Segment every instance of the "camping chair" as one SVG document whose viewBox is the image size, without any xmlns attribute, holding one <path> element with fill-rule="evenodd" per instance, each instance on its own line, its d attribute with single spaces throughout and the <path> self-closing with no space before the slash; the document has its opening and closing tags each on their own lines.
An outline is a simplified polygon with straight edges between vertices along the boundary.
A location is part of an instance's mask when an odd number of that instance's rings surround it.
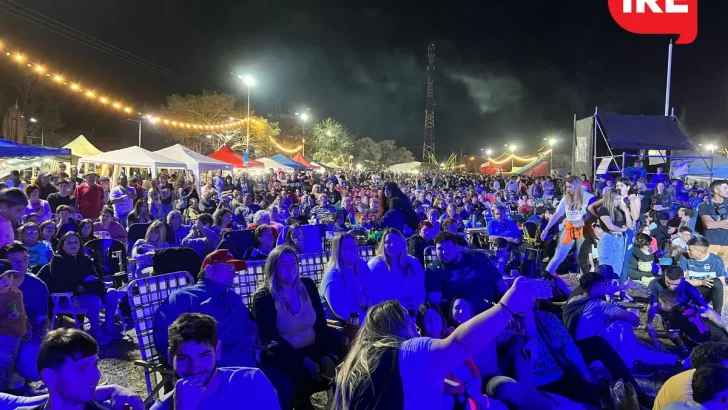
<svg viewBox="0 0 728 410">
<path fill-rule="evenodd" d="M 241 231 L 229 231 L 224 233 L 222 239 L 216 249 L 226 249 L 237 259 L 244 259 L 245 252 L 250 248 L 254 246 L 254 231 L 250 230 L 243 230 Z"/>
<path fill-rule="evenodd" d="M 437 258 L 434 246 L 429 246 L 425 248 L 423 256 L 425 268 L 430 264 L 436 260 Z"/>
<path fill-rule="evenodd" d="M 131 311 L 141 355 L 141 360 L 136 360 L 134 364 L 143 368 L 147 389 L 149 396 L 145 399 L 145 403 L 149 403 L 155 398 L 166 382 L 171 381 L 174 376 L 174 372 L 163 365 L 154 346 L 153 335 L 153 323 L 154 315 L 159 306 L 168 298 L 170 294 L 177 290 L 194 283 L 192 276 L 187 272 L 177 272 L 164 275 L 133 280 L 129 285 L 127 290 Z"/>
<path fill-rule="evenodd" d="M 315 282 L 317 286 L 321 283 L 325 270 L 325 266 L 328 262 L 330 258 L 330 254 L 323 252 L 325 253 L 313 253 L 303 254 L 299 256 L 299 264 L 300 268 L 299 272 L 300 276 L 310 278 Z"/>
<path fill-rule="evenodd" d="M 247 265 L 247 269 L 243 271 L 238 271 L 233 281 L 231 289 L 242 298 L 243 302 L 250 311 L 252 308 L 253 294 L 254 294 L 259 285 L 263 280 L 265 260 L 259 261 L 246 261 Z"/>
<path fill-rule="evenodd" d="M 127 254 L 130 255 L 132 254 L 132 249 L 136 241 L 145 237 L 147 229 L 152 223 L 134 223 L 129 226 L 127 230 Z"/>
<path fill-rule="evenodd" d="M 523 239 L 525 243 L 534 244 L 541 239 L 536 237 L 537 229 L 537 224 L 533 222 L 524 222 L 521 227 L 523 234 Z"/>
<path fill-rule="evenodd" d="M 104 282 L 112 282 L 116 288 L 122 287 L 124 279 L 127 279 L 127 253 L 124 244 L 119 241 L 111 239 L 95 239 L 86 243 L 85 247 L 89 250 L 96 269 L 98 273 L 102 276 Z"/>
</svg>

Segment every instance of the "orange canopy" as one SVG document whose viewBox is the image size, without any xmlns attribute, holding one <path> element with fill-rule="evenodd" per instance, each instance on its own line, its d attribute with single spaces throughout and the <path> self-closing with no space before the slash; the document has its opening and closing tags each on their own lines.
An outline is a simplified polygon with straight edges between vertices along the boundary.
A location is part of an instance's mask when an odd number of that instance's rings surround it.
<svg viewBox="0 0 728 410">
<path fill-rule="evenodd" d="M 309 168 L 318 168 L 318 166 L 315 166 L 309 163 L 304 157 L 300 151 L 296 155 L 291 158 L 292 160 L 301 164 Z"/>
</svg>

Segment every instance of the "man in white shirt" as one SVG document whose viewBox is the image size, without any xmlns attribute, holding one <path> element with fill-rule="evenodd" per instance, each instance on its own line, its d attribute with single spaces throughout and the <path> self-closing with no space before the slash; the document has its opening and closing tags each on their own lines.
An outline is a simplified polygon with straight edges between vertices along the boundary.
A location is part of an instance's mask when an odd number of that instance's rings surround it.
<svg viewBox="0 0 728 410">
<path fill-rule="evenodd" d="M 126 176 L 123 174 L 118 177 L 118 185 L 111 190 L 109 195 L 110 201 L 114 209 L 115 214 L 122 226 L 126 227 L 127 215 L 132 211 L 136 197 L 136 193 L 135 189 L 128 186 L 128 181 Z"/>
<path fill-rule="evenodd" d="M 277 394 L 273 386 L 260 369 L 244 367 L 229 367 L 217 368 L 216 363 L 221 351 L 221 344 L 217 337 L 217 323 L 212 317 L 197 313 L 184 313 L 175 320 L 168 330 L 168 359 L 179 379 L 176 383 L 174 391 L 161 398 L 152 406 L 152 410 L 188 410 L 242 408 L 249 410 L 280 410 Z"/>
</svg>

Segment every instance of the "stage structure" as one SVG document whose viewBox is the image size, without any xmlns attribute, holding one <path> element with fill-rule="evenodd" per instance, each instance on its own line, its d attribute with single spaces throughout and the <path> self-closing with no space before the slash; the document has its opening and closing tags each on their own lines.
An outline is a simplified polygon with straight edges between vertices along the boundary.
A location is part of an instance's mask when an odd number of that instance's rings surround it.
<svg viewBox="0 0 728 410">
<path fill-rule="evenodd" d="M 435 57 L 435 45 L 431 44 L 428 48 L 428 66 L 427 70 L 428 74 L 426 106 L 424 132 L 423 162 L 437 163 L 435 155 L 434 128 L 435 100 L 434 95 Z"/>
<path fill-rule="evenodd" d="M 575 114 L 574 119 L 572 154 L 572 175 L 586 174 L 591 181 L 595 181 L 595 174 L 611 174 L 626 175 L 632 168 L 634 161 L 640 158 L 648 160 L 650 164 L 667 163 L 666 169 L 676 160 L 703 161 L 708 171 L 708 176 L 712 181 L 713 156 L 703 155 L 681 126 L 674 114 L 668 116 L 656 115 L 635 115 L 599 114 L 597 107 L 593 116 L 577 120 Z M 696 155 L 682 155 L 687 152 Z"/>
</svg>

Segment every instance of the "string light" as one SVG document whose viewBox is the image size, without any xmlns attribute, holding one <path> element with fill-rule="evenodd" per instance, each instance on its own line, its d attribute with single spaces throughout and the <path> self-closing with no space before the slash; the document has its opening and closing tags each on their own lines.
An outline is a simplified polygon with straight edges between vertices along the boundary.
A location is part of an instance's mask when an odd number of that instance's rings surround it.
<svg viewBox="0 0 728 410">
<path fill-rule="evenodd" d="M 124 104 L 117 99 L 106 96 L 96 98 L 96 91 L 85 89 L 77 82 L 67 82 L 63 76 L 57 71 L 49 69 L 42 65 L 26 59 L 25 55 L 11 49 L 4 43 L 0 41 L 0 51 L 4 51 L 7 57 L 19 63 L 25 63 L 27 60 L 27 67 L 39 74 L 43 74 L 57 84 L 68 86 L 71 91 L 81 93 L 88 99 L 97 101 L 103 105 L 109 105 L 114 109 L 129 114 L 133 112 L 133 108 Z M 143 118 L 147 118 L 153 123 L 158 123 L 177 128 L 181 128 L 193 130 L 205 130 L 224 131 L 242 127 L 246 121 L 232 118 L 226 121 L 209 124 L 201 123 L 188 123 L 177 121 L 172 119 L 159 117 L 143 113 L 139 113 Z M 269 136 L 270 142 L 280 150 L 287 153 L 294 153 L 302 150 L 302 145 L 292 149 L 286 148 Z"/>
<path fill-rule="evenodd" d="M 538 159 L 538 158 L 547 154 L 551 152 L 551 150 L 548 150 L 539 155 L 531 157 L 520 157 L 510 154 L 512 155 L 503 154 L 497 158 L 501 158 L 507 155 L 507 157 L 502 160 L 494 159 L 489 157 L 487 162 L 499 165 L 511 161 L 511 159 L 517 160 L 523 162 L 529 162 Z"/>
</svg>

